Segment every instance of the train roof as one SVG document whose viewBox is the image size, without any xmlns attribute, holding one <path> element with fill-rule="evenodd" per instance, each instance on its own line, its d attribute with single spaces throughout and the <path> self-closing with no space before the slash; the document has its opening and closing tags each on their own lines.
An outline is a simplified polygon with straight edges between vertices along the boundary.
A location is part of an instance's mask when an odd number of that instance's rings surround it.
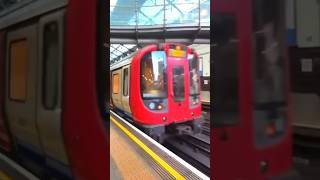
<svg viewBox="0 0 320 180">
<path fill-rule="evenodd" d="M 131 63 L 132 60 L 134 55 L 136 55 L 136 51 L 135 53 L 133 53 L 124 58 L 121 62 L 117 63 L 114 65 L 110 67 L 110 69 L 111 71 L 127 65 Z"/>
<path fill-rule="evenodd" d="M 10 26 L 24 21 L 29 19 L 40 15 L 52 10 L 66 6 L 68 2 L 68 0 L 24 0 L 16 3 L 10 6 L 4 10 L 0 12 L 0 29 L 3 29 Z"/>
</svg>

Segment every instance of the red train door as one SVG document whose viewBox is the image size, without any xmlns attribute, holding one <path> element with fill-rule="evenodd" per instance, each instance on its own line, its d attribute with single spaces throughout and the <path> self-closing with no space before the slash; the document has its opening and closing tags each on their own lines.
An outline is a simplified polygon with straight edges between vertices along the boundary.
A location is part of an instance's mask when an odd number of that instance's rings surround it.
<svg viewBox="0 0 320 180">
<path fill-rule="evenodd" d="M 186 53 L 187 47 L 178 45 L 168 45 L 168 55 L 167 59 L 168 79 L 168 89 L 169 93 L 168 100 L 169 111 L 173 111 L 171 112 L 167 113 L 171 115 L 171 119 L 176 120 L 182 120 L 186 118 L 184 113 L 179 113 L 188 111 L 189 96 L 188 98 L 189 90 L 188 81 L 189 75 Z"/>
<path fill-rule="evenodd" d="M 212 158 L 213 175 L 214 179 L 223 179 L 227 180 L 240 179 L 264 179 L 276 176 L 288 170 L 291 164 L 291 131 L 287 97 L 288 87 L 284 26 L 284 1 L 276 0 L 232 0 L 228 1 L 217 0 L 213 2 L 213 12 L 214 42 L 213 58 L 214 62 L 214 102 L 212 140 L 214 144 Z"/>
</svg>

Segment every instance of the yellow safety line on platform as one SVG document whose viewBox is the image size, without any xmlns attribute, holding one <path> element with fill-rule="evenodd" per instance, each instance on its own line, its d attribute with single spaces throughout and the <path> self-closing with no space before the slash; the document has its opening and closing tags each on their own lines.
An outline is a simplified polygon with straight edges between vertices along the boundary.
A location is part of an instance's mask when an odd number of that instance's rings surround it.
<svg viewBox="0 0 320 180">
<path fill-rule="evenodd" d="M 11 180 L 11 178 L 4 172 L 0 170 L 0 179 L 3 180 Z"/>
<path fill-rule="evenodd" d="M 177 179 L 181 180 L 185 180 L 185 177 L 184 177 L 172 167 L 160 157 L 146 145 L 134 135 L 126 128 L 118 122 L 111 116 L 110 115 L 110 119 L 124 132 L 136 143 L 145 151 L 155 160 L 164 168 L 173 176 Z"/>
</svg>

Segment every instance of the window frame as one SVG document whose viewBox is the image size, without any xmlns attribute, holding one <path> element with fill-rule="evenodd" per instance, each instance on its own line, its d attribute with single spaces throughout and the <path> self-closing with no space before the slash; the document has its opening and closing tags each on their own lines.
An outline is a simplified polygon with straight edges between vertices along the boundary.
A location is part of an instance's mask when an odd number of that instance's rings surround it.
<svg viewBox="0 0 320 180">
<path fill-rule="evenodd" d="M 150 52 L 146 52 L 142 57 L 140 61 L 140 71 L 139 75 L 140 83 L 140 93 L 141 97 L 143 100 L 160 99 L 167 99 L 168 97 L 168 71 L 167 73 L 168 67 L 167 62 L 167 58 L 166 56 L 163 62 L 163 75 L 164 91 L 163 89 L 164 96 L 158 97 L 144 97 L 144 93 L 142 89 L 143 87 L 143 82 L 142 75 L 144 68 L 142 68 L 142 66 L 145 60 L 143 59 L 150 55 L 151 62 L 152 60 L 152 52 L 154 51 L 148 51 Z M 159 50 L 154 50 L 157 51 Z M 167 56 L 166 53 L 165 55 Z"/>
<path fill-rule="evenodd" d="M 65 41 L 64 37 L 65 29 L 65 11 L 64 9 L 52 13 L 48 15 L 41 17 L 37 25 L 38 27 L 38 31 L 37 35 L 38 39 L 38 48 L 37 52 L 38 58 L 38 72 L 39 76 L 37 79 L 39 85 L 37 88 L 37 92 L 39 92 L 37 96 L 37 105 L 39 109 L 45 113 L 55 112 L 56 113 L 62 111 L 63 97 L 63 92 L 64 70 L 63 72 L 64 66 L 64 53 Z M 47 83 L 45 75 L 49 74 L 45 66 L 47 62 L 45 58 L 45 49 L 48 47 L 46 43 L 45 32 L 47 24 L 48 25 L 52 23 L 56 23 L 56 46 L 57 44 L 55 55 L 54 62 L 56 66 L 55 71 L 48 70 L 56 74 L 55 81 L 55 97 L 51 97 L 55 100 L 51 102 L 55 102 L 51 107 L 47 106 L 45 101 L 46 101 L 47 92 L 45 87 Z M 49 40 L 52 39 L 50 35 Z M 48 62 L 50 63 L 50 59 Z M 49 65 L 50 70 L 51 69 Z"/>
<path fill-rule="evenodd" d="M 61 44 L 60 39 L 61 34 L 59 22 L 56 20 L 51 20 L 49 21 L 44 23 L 43 26 L 41 34 L 42 38 L 41 47 L 42 45 L 42 53 L 40 59 L 41 57 L 42 65 L 42 86 L 41 88 L 42 98 L 41 102 L 43 107 L 47 110 L 53 110 L 57 108 L 58 108 L 59 100 L 59 87 L 60 89 L 59 80 L 59 73 L 60 71 L 59 66 L 59 62 L 57 62 L 55 70 L 56 76 L 56 80 L 54 89 L 55 93 L 55 97 L 54 95 L 53 100 L 54 98 L 53 102 L 54 102 L 52 106 L 47 106 L 46 101 L 47 98 L 45 98 L 47 94 L 47 91 L 46 86 L 48 82 L 46 78 L 48 73 L 47 69 L 46 68 L 47 58 L 45 58 L 45 51 L 46 43 L 45 32 L 46 26 L 51 24 L 54 23 L 57 25 L 57 42 L 56 40 L 57 46 L 57 52 L 58 54 L 61 50 L 61 48 L 59 45 Z"/>
<path fill-rule="evenodd" d="M 120 90 L 120 86 L 119 88 L 120 82 L 120 74 L 118 73 L 113 73 L 112 76 L 112 93 L 115 94 L 119 94 L 120 92 L 119 93 Z M 117 74 L 118 78 L 118 89 L 117 93 L 115 93 L 114 88 L 115 87 L 114 84 L 115 80 L 114 82 L 114 78 Z"/>
<path fill-rule="evenodd" d="M 122 72 L 123 76 L 122 81 L 123 79 L 122 90 L 122 95 L 126 97 L 129 96 L 129 69 L 128 67 L 124 67 Z M 126 77 L 125 72 L 126 70 L 127 72 L 127 80 Z M 126 84 L 127 86 L 126 92 L 125 90 Z M 126 81 L 125 80 L 126 78 Z"/>
<path fill-rule="evenodd" d="M 200 76 L 201 78 L 200 71 L 200 57 L 193 53 L 192 52 L 193 58 L 191 59 L 188 58 L 188 65 L 189 81 L 189 96 L 194 96 L 192 97 L 199 96 L 200 96 L 201 87 Z M 192 86 L 192 75 L 191 77 L 192 71 L 192 65 L 193 61 L 195 61 L 197 66 L 196 69 L 196 70 L 198 77 L 197 83 L 198 89 L 197 89 L 198 91 L 197 92 L 192 94 L 191 92 Z"/>
<path fill-rule="evenodd" d="M 172 75 L 173 89 L 173 98 L 175 101 L 179 101 L 180 102 L 185 101 L 186 97 L 185 95 L 185 70 L 184 65 L 173 65 L 172 68 L 172 73 L 173 77 Z M 183 73 L 181 74 L 184 74 L 183 76 L 180 74 L 178 75 L 184 78 L 183 79 L 183 81 L 181 81 L 183 91 L 184 92 L 180 94 L 183 94 L 183 97 L 177 97 L 174 90 L 175 90 L 175 86 L 176 87 L 174 83 L 175 81 L 175 69 L 176 69 L 179 68 Z M 180 82 L 179 80 L 178 82 Z M 188 72 L 189 74 L 189 71 Z"/>
<path fill-rule="evenodd" d="M 238 20 L 237 14 L 233 12 L 215 12 L 213 16 L 217 16 L 223 18 L 219 21 L 214 21 L 213 26 L 217 27 L 218 25 L 216 23 L 228 20 L 227 24 L 223 24 L 224 27 L 216 31 L 223 33 L 226 33 L 220 36 L 219 42 L 217 42 L 217 39 L 214 40 L 214 50 L 216 53 L 213 53 L 214 59 L 218 59 L 217 56 L 217 52 L 216 49 L 218 49 L 220 44 L 219 43 L 222 42 L 223 46 L 226 44 L 232 45 L 233 44 L 236 55 L 234 62 L 236 67 L 234 67 L 236 80 L 234 84 L 228 83 L 229 86 L 236 85 L 236 100 L 235 105 L 236 111 L 228 110 L 228 113 L 226 110 L 218 111 L 216 109 L 214 127 L 230 127 L 239 125 L 241 122 L 240 96 L 239 91 L 240 93 L 240 82 L 241 80 L 239 68 L 239 64 L 241 60 L 239 56 L 239 45 L 238 41 L 240 37 L 239 38 L 238 32 L 239 28 L 237 18 Z M 217 67 L 216 61 L 213 65 L 213 70 L 215 78 L 218 79 L 219 75 L 216 70 L 223 71 Z M 221 94 L 216 91 L 222 91 L 221 87 L 220 89 L 214 88 L 214 94 L 218 94 L 214 97 L 221 97 Z M 226 25 L 232 26 L 231 31 L 225 31 Z M 227 121 L 220 119 L 221 117 L 225 119 L 234 119 L 231 121 Z M 231 45 L 227 51 L 230 52 L 230 47 L 233 48 Z M 224 37 L 223 35 L 229 35 L 228 37 Z M 233 77 L 229 77 L 228 76 L 229 80 Z M 213 104 L 217 107 L 216 103 Z M 235 33 L 232 36 L 231 33 Z M 225 86 L 223 89 L 226 89 Z M 216 85 L 220 87 L 222 86 Z M 230 93 L 228 96 L 230 97 Z M 229 81 L 224 80 L 227 82 Z M 226 88 L 231 89 L 233 88 Z M 221 77 L 220 80 L 221 82 Z"/>
<path fill-rule="evenodd" d="M 254 9 L 252 12 L 253 20 L 252 30 L 254 46 L 254 50 L 252 54 L 252 80 L 253 84 L 252 89 L 254 95 L 252 100 L 253 104 L 252 109 L 254 126 L 253 130 L 254 136 L 255 146 L 260 148 L 269 146 L 282 140 L 288 132 L 289 121 L 288 118 L 288 108 L 287 89 L 288 73 L 287 61 L 285 53 L 286 53 L 285 33 L 285 26 L 283 26 L 284 18 L 282 9 L 285 9 L 285 3 L 281 1 L 260 0 L 255 2 L 253 5 Z M 266 56 L 264 51 L 271 50 L 267 48 L 275 48 L 280 52 L 271 52 L 274 53 L 279 53 L 272 65 L 268 64 L 270 60 L 265 57 L 258 57 L 262 55 Z M 260 31 L 265 32 L 260 29 L 268 27 L 267 28 L 272 27 L 273 44 L 266 46 L 266 34 L 255 33 Z M 261 86 L 269 85 L 270 81 L 274 84 L 275 80 L 280 80 L 280 91 L 278 92 L 271 89 L 263 88 L 263 92 Z M 279 69 L 274 69 L 271 73 L 265 70 L 273 66 Z M 273 129 L 271 135 L 266 133 L 268 133 L 266 128 L 271 128 Z M 273 14 L 266 10 L 268 8 L 274 10 Z M 261 96 L 257 96 L 263 93 L 267 93 L 267 95 Z M 262 47 L 258 42 L 264 42 Z M 258 65 L 264 62 L 263 67 Z M 265 2 L 271 3 L 266 5 L 261 3 L 267 3 Z M 264 72 L 260 71 L 261 67 L 263 68 Z M 275 74 L 282 77 L 274 77 Z M 268 81 L 266 84 L 266 78 L 268 75 Z M 255 84 L 259 82 L 264 84 Z M 280 98 L 276 96 L 280 94 Z M 271 46 L 275 45 L 279 47 Z"/>
<path fill-rule="evenodd" d="M 27 70 L 25 78 L 26 82 L 25 93 L 25 98 L 23 99 L 18 99 L 12 98 L 11 87 L 12 77 L 11 73 L 12 61 L 12 53 L 11 55 L 12 48 L 12 44 L 17 42 L 24 41 L 28 44 L 28 38 L 26 37 L 22 37 L 24 38 L 18 38 L 10 41 L 8 44 L 9 45 L 8 52 L 9 61 L 8 66 L 8 97 L 10 101 L 12 101 L 24 103 L 27 101 L 28 93 L 28 68 L 29 70 L 28 64 L 29 60 L 28 55 L 28 47 L 27 50 L 27 57 L 26 68 Z"/>
</svg>

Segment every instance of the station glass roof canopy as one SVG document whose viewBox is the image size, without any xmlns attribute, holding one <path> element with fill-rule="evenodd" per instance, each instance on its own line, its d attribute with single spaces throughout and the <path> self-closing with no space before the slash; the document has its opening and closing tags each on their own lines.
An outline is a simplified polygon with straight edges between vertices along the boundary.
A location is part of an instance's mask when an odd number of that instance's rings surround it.
<svg viewBox="0 0 320 180">
<path fill-rule="evenodd" d="M 133 44 L 111 44 L 110 49 L 110 65 L 111 65 L 119 61 L 128 55 L 138 50 L 138 46 Z"/>
<path fill-rule="evenodd" d="M 110 56 L 111 64 L 119 62 L 124 57 L 129 54 L 136 51 L 138 47 L 146 44 L 160 42 L 169 42 L 169 39 L 174 42 L 181 42 L 189 44 L 196 42 L 195 39 L 205 39 L 206 44 L 210 38 L 210 0 L 110 0 L 110 40 L 111 44 L 110 49 Z"/>
<path fill-rule="evenodd" d="M 110 5 L 110 43 L 121 44 L 140 44 L 140 45 L 153 43 L 166 42 L 177 42 L 190 44 L 195 43 L 203 43 L 205 44 L 210 43 L 210 0 L 111 0 Z"/>
<path fill-rule="evenodd" d="M 203 25 L 210 26 L 210 0 L 111 0 L 110 5 L 110 26 L 143 26 L 166 25 L 181 25 L 188 24 Z"/>
</svg>

